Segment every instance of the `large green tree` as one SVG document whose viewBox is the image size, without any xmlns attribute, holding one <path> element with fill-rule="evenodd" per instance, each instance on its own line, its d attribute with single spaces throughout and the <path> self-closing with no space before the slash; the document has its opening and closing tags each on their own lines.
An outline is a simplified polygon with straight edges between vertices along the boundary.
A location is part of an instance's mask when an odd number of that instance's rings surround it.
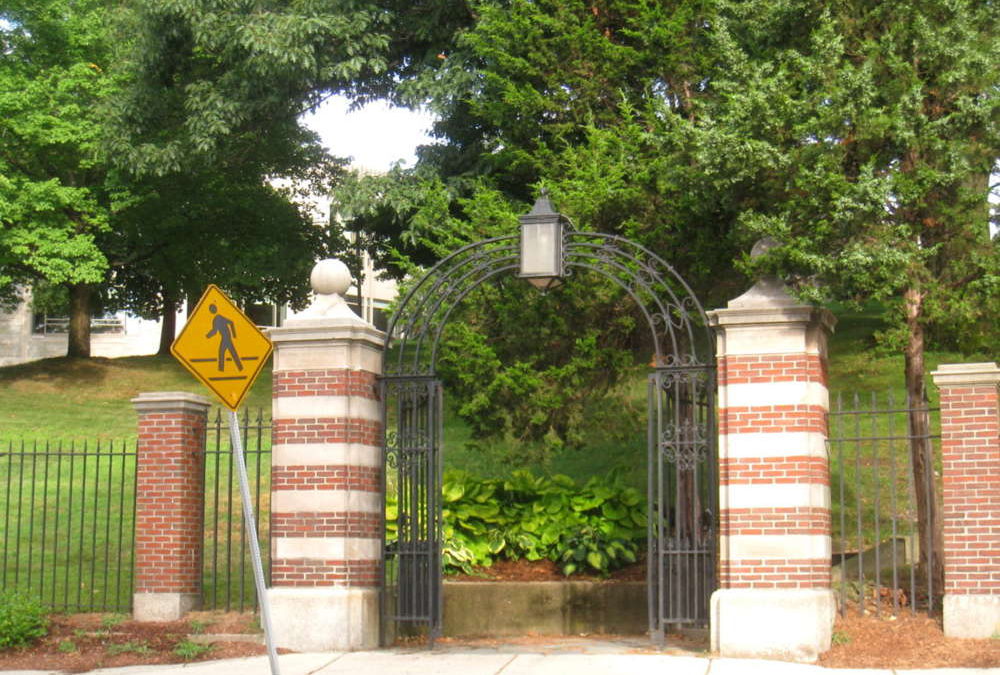
<svg viewBox="0 0 1000 675">
<path fill-rule="evenodd" d="M 109 6 L 102 0 L 10 0 L 0 10 L 0 140 L 0 287 L 10 301 L 17 287 L 42 281 L 67 287 L 71 310 L 69 355 L 89 356 L 90 304 L 94 288 L 103 281 L 108 264 L 98 240 L 109 230 L 113 201 L 121 189 L 102 161 L 99 108 L 116 86 L 109 69 L 111 54 L 105 20 Z"/>
<path fill-rule="evenodd" d="M 292 203 L 304 193 L 323 193 L 340 174 L 340 164 L 322 149 L 316 135 L 300 126 L 294 114 L 271 116 L 252 131 L 243 129 L 213 152 L 192 152 L 183 172 L 165 165 L 152 172 L 120 160 L 121 120 L 126 91 L 134 92 L 137 63 L 128 59 L 143 13 L 126 3 L 55 1 L 5 4 L 2 11 L 5 58 L 0 64 L 0 128 L 4 140 L 0 154 L 0 287 L 13 297 L 15 285 L 54 284 L 69 288 L 70 327 L 69 356 L 89 356 L 90 314 L 97 299 L 105 309 L 127 309 L 148 318 L 164 317 L 161 351 L 170 343 L 177 302 L 195 297 L 209 281 L 225 286 L 240 302 L 303 302 L 308 294 L 308 267 L 326 249 L 307 209 Z M 160 118 L 159 137 L 170 134 L 165 118 Z M 170 94 L 169 82 L 161 93 Z"/>
<path fill-rule="evenodd" d="M 770 264 L 802 282 L 799 290 L 808 297 L 883 302 L 890 327 L 882 338 L 905 355 L 905 384 L 912 406 L 926 401 L 924 355 L 929 334 L 971 350 L 994 350 L 1000 339 L 995 317 L 1000 304 L 1000 255 L 988 232 L 988 180 L 1000 153 L 1000 27 L 996 2 L 968 0 L 912 0 L 890 3 L 851 0 L 832 3 L 732 2 L 713 35 L 730 67 L 713 83 L 720 95 L 712 118 L 719 144 L 756 148 L 754 157 L 721 156 L 720 174 L 753 180 L 758 186 L 758 200 L 742 202 L 737 226 L 753 238 L 768 233 L 786 244 Z M 917 487 L 925 484 L 933 459 L 926 412 L 911 413 L 912 463 Z M 921 527 L 938 519 L 932 491 L 917 489 Z M 922 539 L 923 561 L 926 557 L 937 534 Z"/>
</svg>

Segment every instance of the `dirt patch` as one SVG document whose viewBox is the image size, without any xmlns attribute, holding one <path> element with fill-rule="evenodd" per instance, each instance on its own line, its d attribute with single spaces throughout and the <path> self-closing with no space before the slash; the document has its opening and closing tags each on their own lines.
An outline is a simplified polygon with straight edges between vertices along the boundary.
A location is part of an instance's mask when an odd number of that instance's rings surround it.
<svg viewBox="0 0 1000 675">
<path fill-rule="evenodd" d="M 222 641 L 203 646 L 188 639 L 200 633 L 225 634 L 243 634 L 257 632 L 254 615 L 198 612 L 181 621 L 140 623 L 121 616 L 94 614 L 52 615 L 49 635 L 28 649 L 0 652 L 0 670 L 29 670 L 42 668 L 77 673 L 99 668 L 176 663 L 243 657 L 266 654 L 266 649 L 262 644 Z"/>
<path fill-rule="evenodd" d="M 885 615 L 877 617 L 852 610 L 835 621 L 833 647 L 820 657 L 819 665 L 835 668 L 994 668 L 1000 666 L 1000 639 L 962 639 L 945 637 L 938 617 L 929 617 L 922 611 L 913 616 L 908 610 L 895 617 Z"/>
</svg>

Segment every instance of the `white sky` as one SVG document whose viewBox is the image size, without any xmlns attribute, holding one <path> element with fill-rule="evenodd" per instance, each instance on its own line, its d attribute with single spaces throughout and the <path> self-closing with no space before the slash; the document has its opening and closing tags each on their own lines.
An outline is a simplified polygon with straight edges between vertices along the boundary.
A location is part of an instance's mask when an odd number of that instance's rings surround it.
<svg viewBox="0 0 1000 675">
<path fill-rule="evenodd" d="M 396 160 L 402 160 L 405 165 L 412 166 L 415 161 L 415 147 L 432 142 L 427 134 L 434 120 L 433 116 L 424 112 L 415 112 L 402 108 L 394 108 L 383 102 L 372 103 L 356 111 L 348 112 L 348 101 L 342 97 L 331 97 L 314 112 L 303 116 L 304 123 L 320 135 L 325 146 L 336 156 L 353 158 L 352 165 L 356 168 L 379 172 L 387 171 Z"/>
</svg>

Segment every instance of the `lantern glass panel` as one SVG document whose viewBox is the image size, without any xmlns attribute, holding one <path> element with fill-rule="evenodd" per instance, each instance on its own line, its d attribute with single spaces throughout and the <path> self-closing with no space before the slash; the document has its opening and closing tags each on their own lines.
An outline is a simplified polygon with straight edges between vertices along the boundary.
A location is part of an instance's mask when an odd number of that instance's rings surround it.
<svg viewBox="0 0 1000 675">
<path fill-rule="evenodd" d="M 521 276 L 561 276 L 559 246 L 561 242 L 560 228 L 558 223 L 524 223 L 521 229 Z"/>
</svg>

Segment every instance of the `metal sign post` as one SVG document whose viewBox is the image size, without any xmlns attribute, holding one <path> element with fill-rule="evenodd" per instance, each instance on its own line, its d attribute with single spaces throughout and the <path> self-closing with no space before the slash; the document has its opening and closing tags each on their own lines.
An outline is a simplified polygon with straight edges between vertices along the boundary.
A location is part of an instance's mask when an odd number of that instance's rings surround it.
<svg viewBox="0 0 1000 675">
<path fill-rule="evenodd" d="M 270 618 L 270 609 L 263 574 L 260 550 L 245 464 L 237 410 L 272 351 L 271 343 L 249 318 L 215 285 L 209 285 L 181 332 L 171 346 L 171 353 L 230 410 L 229 422 L 232 451 L 238 471 L 245 526 L 249 539 L 255 583 L 272 675 L 280 675 Z"/>
<path fill-rule="evenodd" d="M 229 415 L 231 446 L 238 472 L 246 531 L 250 541 L 250 547 L 254 577 L 270 665 L 272 675 L 280 675 L 276 651 L 273 640 L 273 632 L 270 619 L 270 611 L 265 584 L 255 521 L 244 460 L 244 455 L 237 411 L 230 410 Z"/>
</svg>

